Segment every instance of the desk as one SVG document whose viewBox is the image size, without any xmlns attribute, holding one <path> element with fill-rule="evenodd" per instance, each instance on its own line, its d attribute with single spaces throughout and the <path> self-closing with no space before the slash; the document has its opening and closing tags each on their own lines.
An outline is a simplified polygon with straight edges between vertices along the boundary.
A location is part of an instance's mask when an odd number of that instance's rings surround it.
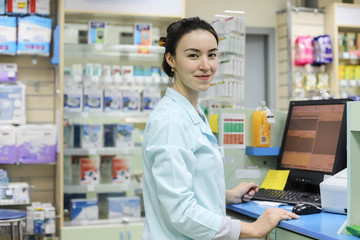
<svg viewBox="0 0 360 240">
<path fill-rule="evenodd" d="M 336 214 L 321 212 L 321 213 L 309 215 L 303 215 L 298 219 L 289 220 L 285 221 L 281 221 L 278 226 L 283 229 L 304 235 L 314 238 L 325 240 L 358 240 L 360 239 L 346 234 L 337 234 L 338 229 L 342 226 L 346 219 L 346 215 Z M 231 210 L 246 216 L 251 217 L 256 219 L 266 210 L 267 206 L 260 206 L 250 201 L 251 202 L 231 205 L 227 205 L 227 209 Z M 291 211 L 292 207 L 293 206 L 288 205 L 284 206 L 279 206 L 290 211 Z"/>
</svg>

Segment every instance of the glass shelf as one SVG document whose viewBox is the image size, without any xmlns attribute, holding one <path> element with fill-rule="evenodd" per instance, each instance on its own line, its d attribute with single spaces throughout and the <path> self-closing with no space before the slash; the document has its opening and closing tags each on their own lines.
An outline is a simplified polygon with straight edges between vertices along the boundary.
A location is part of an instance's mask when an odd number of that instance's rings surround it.
<svg viewBox="0 0 360 240">
<path fill-rule="evenodd" d="M 132 60 L 152 61 L 160 59 L 165 51 L 165 47 L 155 46 L 129 45 L 112 45 L 90 44 L 80 44 L 66 43 L 64 47 L 65 51 L 65 58 L 98 58 L 100 57 L 109 58 L 113 57 L 118 58 L 123 56 L 128 57 Z"/>
<path fill-rule="evenodd" d="M 123 112 L 118 112 L 64 112 L 64 121 L 70 124 L 113 124 L 121 122 L 130 123 L 146 123 L 147 119 L 151 112 Z"/>
<path fill-rule="evenodd" d="M 107 155 L 126 154 L 133 154 L 134 152 L 141 151 L 141 147 L 140 146 L 136 146 L 132 148 L 108 147 L 100 148 L 85 149 L 83 148 L 70 148 L 64 149 L 64 155 L 71 155 L 69 156 L 75 155 L 79 156 L 84 155 Z"/>
<path fill-rule="evenodd" d="M 96 185 L 64 185 L 64 193 L 72 194 L 73 193 L 85 193 L 90 192 L 103 193 L 107 193 L 116 192 L 114 193 L 124 192 L 129 188 L 123 184 L 98 184 Z"/>
<path fill-rule="evenodd" d="M 64 226 L 83 226 L 94 225 L 113 224 L 123 224 L 136 223 L 140 223 L 144 222 L 144 218 L 140 217 L 142 218 L 129 218 L 111 219 L 107 219 L 89 220 L 71 221 L 66 221 L 64 222 Z"/>
</svg>

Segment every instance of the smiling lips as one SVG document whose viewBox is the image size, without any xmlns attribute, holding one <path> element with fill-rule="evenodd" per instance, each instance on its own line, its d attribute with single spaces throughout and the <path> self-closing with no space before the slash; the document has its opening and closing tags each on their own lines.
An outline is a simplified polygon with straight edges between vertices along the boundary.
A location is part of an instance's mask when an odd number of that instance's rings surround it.
<svg viewBox="0 0 360 240">
<path fill-rule="evenodd" d="M 200 76 L 196 76 L 198 79 L 203 80 L 208 80 L 209 79 L 211 75 L 202 75 Z"/>
</svg>

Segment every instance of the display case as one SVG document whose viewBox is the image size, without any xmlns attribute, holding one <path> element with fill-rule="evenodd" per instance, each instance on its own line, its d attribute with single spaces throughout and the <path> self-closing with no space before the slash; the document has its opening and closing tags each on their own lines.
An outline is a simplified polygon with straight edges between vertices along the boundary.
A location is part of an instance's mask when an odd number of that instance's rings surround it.
<svg viewBox="0 0 360 240">
<path fill-rule="evenodd" d="M 359 87 L 360 53 L 360 21 L 358 17 L 360 13 L 360 5 L 358 4 L 334 3 L 327 7 L 326 10 L 325 27 L 326 33 L 330 35 L 333 47 L 333 53 L 334 59 L 333 63 L 329 65 L 331 85 L 334 96 L 339 97 L 355 97 L 360 95 Z"/>
<path fill-rule="evenodd" d="M 176 1 L 172 4 L 180 4 L 180 9 L 175 10 L 181 14 L 163 11 L 164 5 L 161 0 L 147 2 L 154 10 L 151 15 L 140 7 L 133 12 L 132 3 L 99 2 L 89 5 L 68 1 L 59 4 L 61 24 L 60 63 L 59 113 L 61 121 L 61 170 L 59 174 L 61 178 L 61 239 L 98 239 L 106 233 L 108 239 L 141 239 L 143 224 L 143 211 L 136 215 L 140 206 L 132 200 L 142 201 L 141 179 L 142 175 L 141 150 L 142 136 L 147 118 L 167 87 L 168 79 L 161 70 L 164 48 L 159 46 L 157 41 L 160 36 L 166 36 L 166 26 L 184 16 L 183 1 Z M 78 214 L 75 205 L 85 209 Z M 114 208 L 120 204 L 126 205 L 120 210 Z M 111 205 L 112 201 L 121 201 L 116 205 Z M 89 234 L 90 230 L 96 230 L 96 234 Z M 97 200 L 96 208 L 92 203 Z M 130 210 L 124 213 L 124 209 Z"/>
</svg>

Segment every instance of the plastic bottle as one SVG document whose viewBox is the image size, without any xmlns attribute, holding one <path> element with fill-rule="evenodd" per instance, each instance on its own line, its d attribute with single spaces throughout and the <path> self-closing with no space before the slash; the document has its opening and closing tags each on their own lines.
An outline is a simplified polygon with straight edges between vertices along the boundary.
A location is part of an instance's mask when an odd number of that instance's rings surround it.
<svg viewBox="0 0 360 240">
<path fill-rule="evenodd" d="M 266 105 L 265 101 L 261 101 L 260 104 L 254 112 L 253 115 L 253 147 L 270 147 L 271 143 L 271 128 L 270 123 L 268 120 L 268 112 L 270 112 L 266 106 Z"/>
</svg>

